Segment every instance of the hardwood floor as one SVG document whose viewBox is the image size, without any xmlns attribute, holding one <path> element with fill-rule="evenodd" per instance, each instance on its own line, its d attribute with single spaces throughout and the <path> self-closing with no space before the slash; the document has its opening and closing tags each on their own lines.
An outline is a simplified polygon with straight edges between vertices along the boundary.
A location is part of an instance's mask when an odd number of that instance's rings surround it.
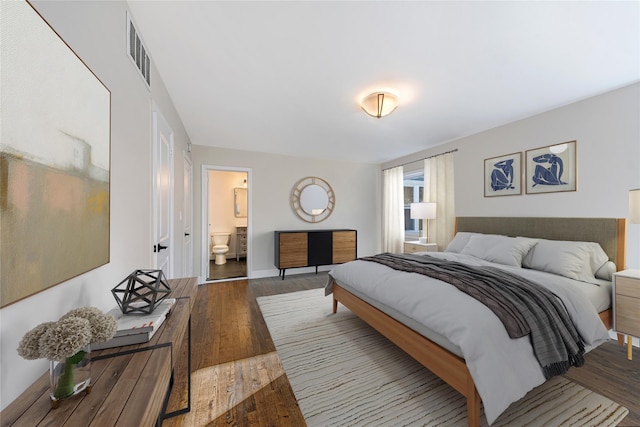
<svg viewBox="0 0 640 427">
<path fill-rule="evenodd" d="M 585 355 L 586 364 L 582 367 L 571 369 L 565 377 L 612 400 L 625 406 L 630 411 L 619 427 L 635 427 L 640 426 L 640 350 L 634 348 L 633 361 L 628 361 L 626 347 L 619 346 L 615 340 L 611 340 Z"/>
<path fill-rule="evenodd" d="M 200 285 L 192 317 L 192 381 L 191 412 L 166 420 L 162 426 L 306 426 L 256 301 L 256 297 L 323 287 L 327 279 L 327 273 L 292 275 L 283 280 L 278 277 L 253 280 L 242 280 Z M 640 426 L 640 351 L 636 350 L 634 361 L 627 361 L 625 349 L 612 340 L 587 354 L 585 367 L 570 370 L 568 378 L 627 407 L 631 412 L 619 426 Z M 169 409 L 187 401 L 184 396 L 173 396 Z M 184 382 L 182 378 L 176 384 L 176 389 L 180 389 Z"/>
<path fill-rule="evenodd" d="M 234 258 L 229 258 L 225 264 L 217 265 L 212 259 L 209 264 L 209 275 L 208 280 L 218 280 L 232 278 L 237 278 L 246 277 L 247 273 L 246 258 L 240 258 L 238 261 Z"/>
</svg>

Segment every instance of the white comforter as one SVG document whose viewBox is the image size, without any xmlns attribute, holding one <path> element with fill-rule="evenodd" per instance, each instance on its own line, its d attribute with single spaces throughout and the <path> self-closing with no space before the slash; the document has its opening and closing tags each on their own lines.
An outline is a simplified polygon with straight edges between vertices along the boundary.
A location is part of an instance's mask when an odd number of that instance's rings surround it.
<svg viewBox="0 0 640 427">
<path fill-rule="evenodd" d="M 336 266 L 330 273 L 337 283 L 346 285 L 387 306 L 391 307 L 423 325 L 442 335 L 459 348 L 472 376 L 483 403 L 489 425 L 512 403 L 520 399 L 529 391 L 545 381 L 542 370 L 535 356 L 528 336 L 511 340 L 500 320 L 483 304 L 446 283 L 423 275 L 394 270 L 378 263 L 357 260 Z M 606 341 L 608 334 L 595 308 L 583 294 L 575 289 L 576 286 L 595 286 L 543 272 L 495 264 L 466 255 L 454 253 L 429 253 L 430 256 L 462 262 L 472 265 L 491 265 L 519 274 L 544 286 L 561 298 L 586 345 L 588 351 Z"/>
</svg>

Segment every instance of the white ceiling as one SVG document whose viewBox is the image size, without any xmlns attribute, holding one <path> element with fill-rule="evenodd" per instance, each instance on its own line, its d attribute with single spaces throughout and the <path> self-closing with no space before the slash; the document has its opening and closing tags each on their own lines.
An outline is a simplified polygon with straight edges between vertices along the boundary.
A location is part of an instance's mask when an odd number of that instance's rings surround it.
<svg viewBox="0 0 640 427">
<path fill-rule="evenodd" d="M 640 81 L 640 1 L 483 2 L 317 1 L 232 1 L 128 1 L 134 21 L 185 126 L 191 142 L 196 144 L 307 157 L 380 163 Z M 389 88 L 400 97 L 400 105 L 392 115 L 379 119 L 368 116 L 358 106 L 359 99 L 370 92 Z"/>
</svg>

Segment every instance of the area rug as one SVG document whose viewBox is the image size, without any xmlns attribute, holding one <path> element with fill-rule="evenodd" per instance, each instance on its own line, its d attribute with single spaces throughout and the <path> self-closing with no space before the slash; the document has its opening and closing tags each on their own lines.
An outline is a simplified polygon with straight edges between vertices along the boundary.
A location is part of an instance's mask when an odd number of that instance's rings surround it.
<svg viewBox="0 0 640 427">
<path fill-rule="evenodd" d="M 466 401 L 461 395 L 341 305 L 336 315 L 332 314 L 332 298 L 324 296 L 323 288 L 258 298 L 258 302 L 287 376 L 308 426 L 467 426 Z M 561 377 L 555 377 L 532 391 L 505 411 L 492 426 L 615 426 L 628 414 L 627 408 Z M 481 425 L 487 426 L 484 413 L 481 417 Z"/>
</svg>

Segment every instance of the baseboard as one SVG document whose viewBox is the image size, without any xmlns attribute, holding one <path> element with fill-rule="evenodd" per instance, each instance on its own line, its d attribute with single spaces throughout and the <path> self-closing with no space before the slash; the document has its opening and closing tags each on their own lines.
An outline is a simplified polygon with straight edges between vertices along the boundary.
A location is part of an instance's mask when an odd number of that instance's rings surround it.
<svg viewBox="0 0 640 427">
<path fill-rule="evenodd" d="M 635 337 L 632 337 L 632 344 L 635 348 L 636 347 L 640 348 L 640 339 Z M 608 331 L 610 338 L 617 340 L 617 334 L 615 331 L 611 330 Z M 625 338 L 625 343 L 627 342 Z"/>
<path fill-rule="evenodd" d="M 279 270 L 275 269 L 268 269 L 264 270 L 259 270 L 250 272 L 249 277 L 253 279 L 261 278 L 274 277 L 279 276 Z M 286 269 L 285 276 L 285 281 L 288 276 L 303 274 L 315 273 L 315 267 L 300 267 L 298 268 L 294 268 Z M 328 266 L 318 266 L 318 272 L 330 271 L 334 268 L 333 264 Z"/>
</svg>

